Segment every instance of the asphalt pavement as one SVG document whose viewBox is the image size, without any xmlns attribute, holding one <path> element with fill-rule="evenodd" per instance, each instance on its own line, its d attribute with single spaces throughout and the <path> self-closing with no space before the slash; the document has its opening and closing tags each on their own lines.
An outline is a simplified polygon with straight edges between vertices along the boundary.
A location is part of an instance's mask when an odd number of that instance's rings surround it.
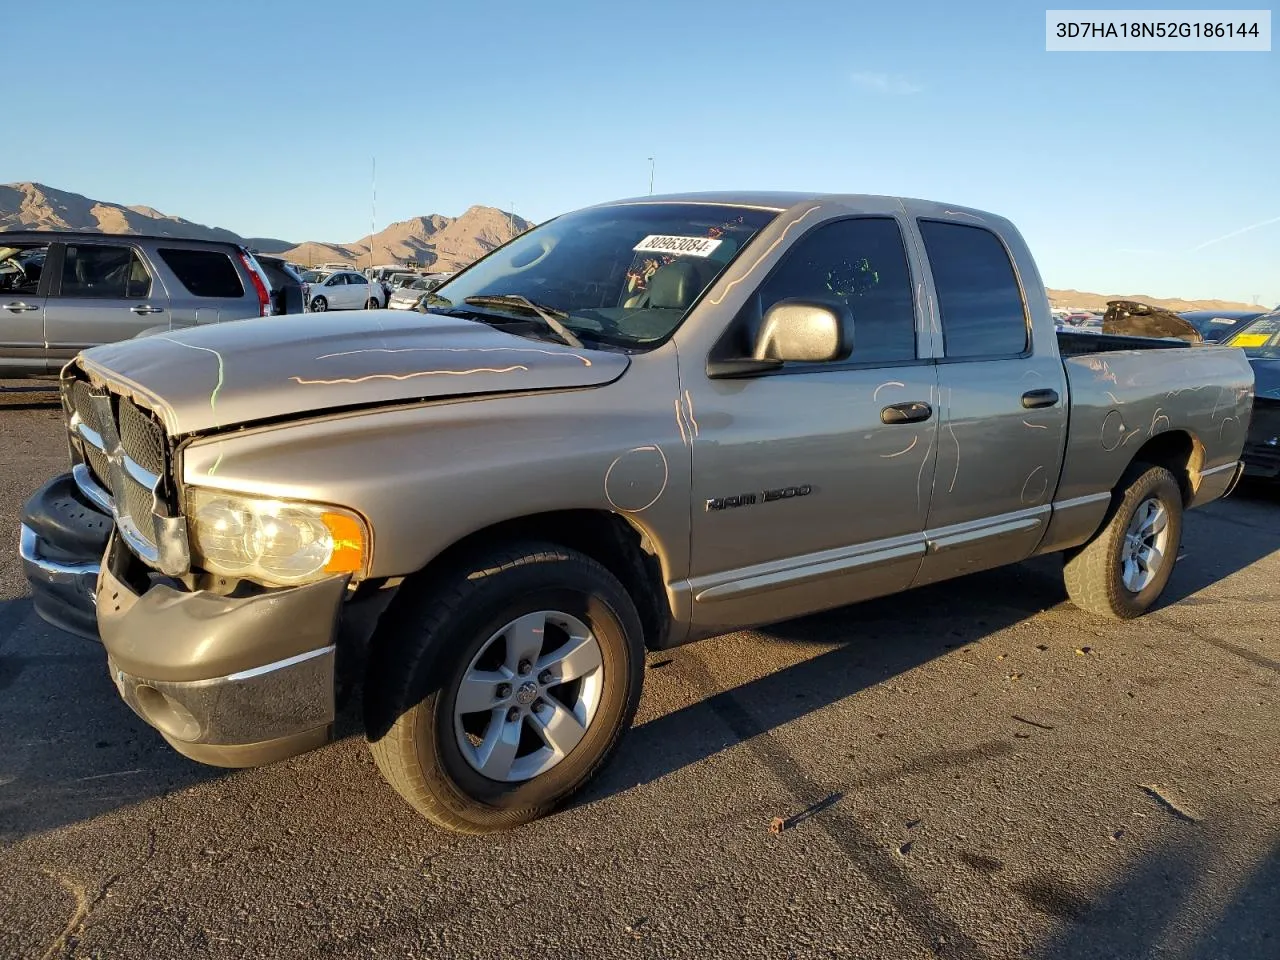
<svg viewBox="0 0 1280 960">
<path fill-rule="evenodd" d="M 511 833 L 468 838 L 441 832 L 413 814 L 378 777 L 353 715 L 332 746 L 264 769 L 231 772 L 197 765 L 175 754 L 117 698 L 99 646 L 56 632 L 33 614 L 16 553 L 18 511 L 25 496 L 66 465 L 58 410 L 12 397 L 0 404 L 0 624 L 0 958 L 584 957 L 1132 958 L 1280 959 L 1280 531 L 1280 494 L 1252 488 L 1188 516 L 1180 561 L 1162 607 L 1132 624 L 1098 620 L 1068 605 L 1054 557 L 650 657 L 641 714 L 613 764 L 572 809 Z"/>
</svg>

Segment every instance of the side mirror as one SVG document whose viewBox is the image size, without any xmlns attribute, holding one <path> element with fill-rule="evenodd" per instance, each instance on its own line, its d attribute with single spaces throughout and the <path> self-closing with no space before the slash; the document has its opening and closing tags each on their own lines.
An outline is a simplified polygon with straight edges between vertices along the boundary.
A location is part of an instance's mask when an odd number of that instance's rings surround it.
<svg viewBox="0 0 1280 960">
<path fill-rule="evenodd" d="M 799 299 L 785 299 L 777 302 L 764 314 L 750 357 L 724 357 L 708 360 L 707 375 L 714 379 L 750 377 L 779 368 L 786 362 L 821 363 L 847 359 L 852 351 L 852 321 L 843 305 L 830 301 Z"/>
<path fill-rule="evenodd" d="M 854 344 L 846 343 L 844 311 L 828 302 L 803 300 L 780 300 L 767 310 L 755 341 L 753 360 L 768 360 L 804 362 L 808 364 L 821 364 L 849 357 Z"/>
<path fill-rule="evenodd" d="M 845 333 L 846 325 L 851 326 L 842 309 L 825 302 L 795 299 L 779 300 L 765 313 L 755 344 L 753 359 L 760 361 L 828 362 L 846 359 L 851 353 L 852 345 Z"/>
</svg>

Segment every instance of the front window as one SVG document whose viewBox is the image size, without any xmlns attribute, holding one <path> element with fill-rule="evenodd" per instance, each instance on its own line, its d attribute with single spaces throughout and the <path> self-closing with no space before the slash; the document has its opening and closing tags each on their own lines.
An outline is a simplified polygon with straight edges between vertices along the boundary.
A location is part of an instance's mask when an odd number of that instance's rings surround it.
<svg viewBox="0 0 1280 960">
<path fill-rule="evenodd" d="M 1280 360 L 1280 310 L 1258 317 L 1230 336 L 1225 342 L 1226 346 L 1241 348 L 1250 359 Z"/>
<path fill-rule="evenodd" d="M 15 295 L 33 295 L 37 293 L 49 243 L 21 244 L 13 246 L 0 245 L 0 293 Z"/>
<path fill-rule="evenodd" d="M 563 316 L 561 323 L 582 340 L 644 349 L 661 343 L 677 328 L 698 298 L 751 239 L 776 216 L 776 212 L 723 205 L 684 203 L 642 203 L 594 208 L 564 215 L 524 234 L 440 286 L 426 301 L 429 310 L 507 323 L 528 317 L 527 311 L 498 304 L 467 304 L 469 298 L 518 296 Z"/>
</svg>

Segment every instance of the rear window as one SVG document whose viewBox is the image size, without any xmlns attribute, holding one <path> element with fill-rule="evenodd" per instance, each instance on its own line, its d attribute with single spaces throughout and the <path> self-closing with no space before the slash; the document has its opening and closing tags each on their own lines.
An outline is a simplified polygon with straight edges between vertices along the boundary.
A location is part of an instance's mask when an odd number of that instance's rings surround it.
<svg viewBox="0 0 1280 960">
<path fill-rule="evenodd" d="M 995 234 L 981 227 L 933 221 L 920 221 L 919 225 L 930 265 L 940 309 L 946 356 L 950 358 L 1007 356 L 1024 353 L 1028 344 L 1027 319 L 1020 288 L 1010 259 L 1002 243 Z"/>
<path fill-rule="evenodd" d="M 223 298 L 238 298 L 244 296 L 245 291 L 238 272 L 229 255 L 216 251 L 169 248 L 156 251 L 161 258 L 191 294 L 198 297 Z"/>
</svg>

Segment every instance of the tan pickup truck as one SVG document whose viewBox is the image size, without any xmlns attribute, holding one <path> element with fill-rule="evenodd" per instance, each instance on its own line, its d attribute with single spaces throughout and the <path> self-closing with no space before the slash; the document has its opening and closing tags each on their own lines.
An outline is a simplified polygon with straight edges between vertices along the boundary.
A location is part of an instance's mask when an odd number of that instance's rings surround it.
<svg viewBox="0 0 1280 960">
<path fill-rule="evenodd" d="M 187 757 L 220 765 L 258 765 L 324 744 L 343 699 L 362 687 L 367 736 L 380 770 L 410 804 L 440 825 L 476 833 L 526 822 L 562 803 L 604 764 L 631 722 L 641 692 L 645 651 L 862 600 L 1051 552 L 1063 555 L 1068 595 L 1094 614 L 1134 618 L 1158 600 L 1176 561 L 1183 511 L 1227 494 L 1236 479 L 1252 401 L 1252 372 L 1241 351 L 1174 341 L 1056 333 L 1039 273 L 1019 233 L 1003 218 L 956 206 L 891 197 L 729 193 L 632 199 L 581 209 L 525 233 L 447 281 L 414 312 L 359 312 L 239 321 L 91 349 L 69 364 L 61 377 L 73 468 L 35 493 L 24 509 L 21 550 L 39 612 L 55 624 L 102 640 L 111 677 L 128 704 Z"/>
</svg>

